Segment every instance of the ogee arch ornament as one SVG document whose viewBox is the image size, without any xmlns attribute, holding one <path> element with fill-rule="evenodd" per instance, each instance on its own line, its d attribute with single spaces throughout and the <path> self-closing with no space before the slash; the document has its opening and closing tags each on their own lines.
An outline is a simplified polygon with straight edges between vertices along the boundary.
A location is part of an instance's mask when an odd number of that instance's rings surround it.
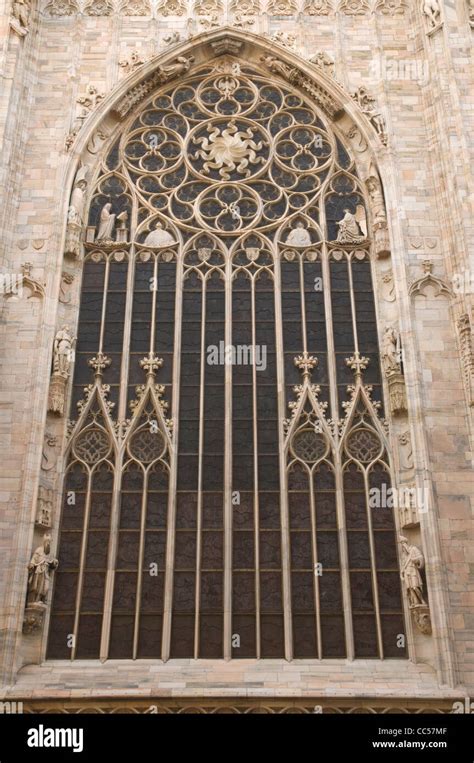
<svg viewBox="0 0 474 763">
<path fill-rule="evenodd" d="M 342 111 L 320 94 L 318 107 L 264 60 L 251 65 L 229 54 L 188 67 L 185 78 L 166 83 L 171 71 L 161 66 L 150 94 L 122 98 L 123 122 L 90 175 L 88 216 L 83 225 L 84 279 L 73 402 L 80 401 L 81 414 L 72 429 L 69 469 L 86 507 L 81 526 L 62 533 L 61 552 L 68 559 L 67 541 L 80 546 L 79 561 L 57 576 L 49 650 L 52 656 L 64 656 L 64 633 L 75 633 L 74 657 L 244 657 L 405 656 L 394 637 L 404 632 L 393 518 L 348 529 L 340 496 L 344 447 L 356 471 L 348 488 L 366 503 L 370 468 L 388 472 L 386 432 L 370 393 L 381 399 L 375 319 L 370 294 L 371 208 L 347 141 L 328 119 Z M 88 426 L 96 445 L 101 439 L 89 421 L 99 415 L 108 421 L 108 436 L 116 458 L 93 483 L 77 472 L 78 440 Z M 227 348 L 265 346 L 267 365 L 227 363 Z M 327 464 L 319 485 L 311 475 L 309 487 L 291 485 L 292 455 L 305 470 Z M 96 380 L 82 400 L 88 357 L 96 355 Z M 363 353 L 370 355 L 372 390 L 363 385 Z M 224 348 L 224 362 L 209 364 L 209 347 Z M 316 355 L 322 369 L 318 395 L 311 378 L 318 363 L 306 360 Z M 108 551 L 87 562 L 91 538 Z M 351 542 L 365 533 L 368 555 L 356 547 L 351 562 Z M 315 439 L 305 421 L 315 415 L 320 425 Z M 318 494 L 331 506 L 320 523 Z M 356 381 L 346 395 L 347 365 L 353 369 Z M 291 509 L 295 496 L 306 509 L 306 518 Z M 376 544 L 390 546 L 380 568 Z M 287 403 L 294 409 L 292 421 L 282 428 Z M 296 369 L 302 372 L 303 382 L 293 389 Z M 370 420 L 370 427 L 354 423 L 362 415 Z M 360 148 L 366 139 L 361 129 L 355 138 Z M 337 335 L 343 324 L 351 328 L 343 338 Z M 91 523 L 94 505 L 103 513 Z M 365 590 L 354 609 L 355 591 Z M 168 401 L 172 401 L 172 419 L 166 418 Z"/>
</svg>

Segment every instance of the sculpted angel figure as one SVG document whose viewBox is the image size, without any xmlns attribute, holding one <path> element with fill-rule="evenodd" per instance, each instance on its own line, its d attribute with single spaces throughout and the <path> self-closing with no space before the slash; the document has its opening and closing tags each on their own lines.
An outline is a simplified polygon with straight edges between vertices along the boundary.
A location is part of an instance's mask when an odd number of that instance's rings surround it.
<svg viewBox="0 0 474 763">
<path fill-rule="evenodd" d="M 88 167 L 81 166 L 76 174 L 73 191 L 72 191 L 68 213 L 68 222 L 75 222 L 81 224 L 83 214 L 85 198 L 85 193 L 87 186 L 87 181 Z"/>
<path fill-rule="evenodd" d="M 34 552 L 28 565 L 28 603 L 45 603 L 50 585 L 50 571 L 54 571 L 58 567 L 59 561 L 51 555 L 51 536 L 45 533 L 42 545 L 38 546 Z"/>
<path fill-rule="evenodd" d="M 344 217 L 336 223 L 339 229 L 337 237 L 337 241 L 341 243 L 359 243 L 363 241 L 365 237 L 361 233 L 360 227 L 355 215 L 348 208 L 344 208 Z"/>
</svg>

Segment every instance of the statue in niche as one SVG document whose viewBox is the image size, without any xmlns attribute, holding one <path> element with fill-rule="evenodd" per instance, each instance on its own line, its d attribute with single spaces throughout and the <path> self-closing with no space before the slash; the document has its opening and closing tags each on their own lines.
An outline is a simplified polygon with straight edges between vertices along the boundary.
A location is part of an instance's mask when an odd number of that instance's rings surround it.
<svg viewBox="0 0 474 763">
<path fill-rule="evenodd" d="M 440 23 L 441 19 L 441 9 L 438 0 L 423 0 L 422 9 L 423 13 L 427 18 L 431 29 L 435 29 Z"/>
<path fill-rule="evenodd" d="M 303 222 L 298 221 L 293 229 L 289 233 L 286 239 L 286 244 L 290 246 L 299 247 L 306 247 L 311 245 L 311 240 L 310 235 L 308 231 L 304 226 Z"/>
<path fill-rule="evenodd" d="M 367 179 L 366 183 L 372 203 L 373 221 L 374 225 L 386 225 L 387 219 L 386 217 L 385 206 L 381 186 L 378 178 L 372 175 Z"/>
<path fill-rule="evenodd" d="M 63 376 L 67 378 L 69 375 L 70 366 L 73 359 L 73 346 L 75 339 L 71 333 L 68 326 L 64 325 L 56 334 L 53 347 L 53 373 Z"/>
<path fill-rule="evenodd" d="M 394 327 L 388 326 L 385 331 L 382 342 L 382 361 L 385 372 L 387 375 L 394 371 L 399 373 L 400 369 L 400 353 L 397 333 Z"/>
<path fill-rule="evenodd" d="M 175 244 L 176 242 L 172 235 L 168 231 L 163 228 L 163 224 L 161 222 L 157 222 L 155 226 L 155 230 L 149 232 L 144 241 L 144 245 L 147 246 L 156 248 Z"/>
<path fill-rule="evenodd" d="M 29 0 L 14 0 L 12 8 L 12 17 L 10 21 L 10 26 L 19 36 L 24 37 L 28 32 L 28 26 L 30 11 L 30 4 Z"/>
<path fill-rule="evenodd" d="M 116 214 L 111 213 L 112 205 L 109 201 L 103 207 L 100 213 L 98 233 L 96 237 L 96 242 L 106 241 L 113 241 Z"/>
<path fill-rule="evenodd" d="M 28 565 L 28 589 L 27 600 L 28 604 L 45 604 L 50 584 L 50 572 L 58 568 L 59 561 L 51 555 L 51 535 L 47 533 L 43 537 L 43 541 L 42 545 L 38 546 L 34 552 Z"/>
<path fill-rule="evenodd" d="M 82 165 L 78 170 L 76 174 L 67 215 L 68 223 L 76 223 L 81 225 L 83 221 L 83 214 L 85 198 L 85 193 L 87 186 L 87 176 L 89 170 L 87 166 Z"/>
<path fill-rule="evenodd" d="M 362 215 L 365 220 L 365 214 L 363 213 L 363 209 L 359 204 L 356 214 L 354 214 L 347 208 L 344 209 L 344 217 L 336 223 L 338 227 L 337 241 L 340 243 L 360 243 L 365 240 L 365 235 L 362 233 L 360 225 L 361 219 L 361 215 L 360 210 L 362 210 Z"/>
<path fill-rule="evenodd" d="M 406 537 L 400 535 L 400 541 L 404 557 L 401 568 L 400 576 L 407 594 L 410 608 L 422 606 L 427 607 L 427 604 L 423 597 L 423 583 L 420 570 L 424 568 L 424 556 L 420 549 L 414 545 L 410 545 Z"/>
</svg>

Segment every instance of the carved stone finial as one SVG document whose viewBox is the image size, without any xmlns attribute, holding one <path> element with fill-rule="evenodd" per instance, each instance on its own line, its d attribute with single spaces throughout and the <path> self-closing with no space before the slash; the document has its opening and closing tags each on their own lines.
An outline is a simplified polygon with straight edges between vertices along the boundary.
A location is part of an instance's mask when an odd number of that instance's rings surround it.
<svg viewBox="0 0 474 763">
<path fill-rule="evenodd" d="M 140 367 L 147 372 L 147 377 L 154 377 L 157 370 L 162 367 L 163 363 L 163 359 L 156 356 L 156 354 L 152 351 L 150 351 L 147 356 L 139 361 Z"/>
<path fill-rule="evenodd" d="M 352 369 L 354 373 L 356 380 L 361 380 L 363 375 L 363 371 L 365 371 L 369 363 L 369 358 L 360 355 L 359 351 L 355 351 L 353 355 L 345 359 L 346 365 Z"/>
<path fill-rule="evenodd" d="M 312 371 L 316 367 L 318 363 L 318 359 L 314 356 L 308 355 L 307 350 L 301 355 L 294 358 L 294 363 L 303 373 L 303 379 L 310 379 Z"/>
<path fill-rule="evenodd" d="M 103 371 L 111 365 L 111 359 L 107 356 L 100 350 L 96 355 L 87 361 L 89 366 L 95 370 L 95 377 L 99 379 L 103 376 Z"/>
</svg>

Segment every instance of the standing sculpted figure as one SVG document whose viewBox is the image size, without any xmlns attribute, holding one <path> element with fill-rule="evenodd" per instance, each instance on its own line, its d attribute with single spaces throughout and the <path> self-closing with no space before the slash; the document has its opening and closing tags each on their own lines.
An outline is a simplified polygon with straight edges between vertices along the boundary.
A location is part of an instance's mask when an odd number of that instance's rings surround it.
<svg viewBox="0 0 474 763">
<path fill-rule="evenodd" d="M 73 356 L 73 347 L 75 339 L 71 333 L 68 326 L 64 325 L 57 333 L 55 337 L 53 349 L 53 371 L 55 374 L 59 374 L 65 377 L 69 376 L 69 371 Z"/>
<path fill-rule="evenodd" d="M 58 567 L 59 561 L 51 555 L 51 534 L 44 534 L 42 545 L 38 546 L 34 552 L 28 565 L 28 603 L 45 603 L 50 585 L 50 571 L 54 571 Z"/>
<path fill-rule="evenodd" d="M 406 537 L 400 535 L 400 540 L 404 556 L 402 564 L 400 576 L 406 590 L 410 607 L 427 606 L 426 602 L 423 597 L 423 583 L 420 570 L 424 568 L 424 557 L 422 552 L 417 546 L 409 544 Z"/>
</svg>

